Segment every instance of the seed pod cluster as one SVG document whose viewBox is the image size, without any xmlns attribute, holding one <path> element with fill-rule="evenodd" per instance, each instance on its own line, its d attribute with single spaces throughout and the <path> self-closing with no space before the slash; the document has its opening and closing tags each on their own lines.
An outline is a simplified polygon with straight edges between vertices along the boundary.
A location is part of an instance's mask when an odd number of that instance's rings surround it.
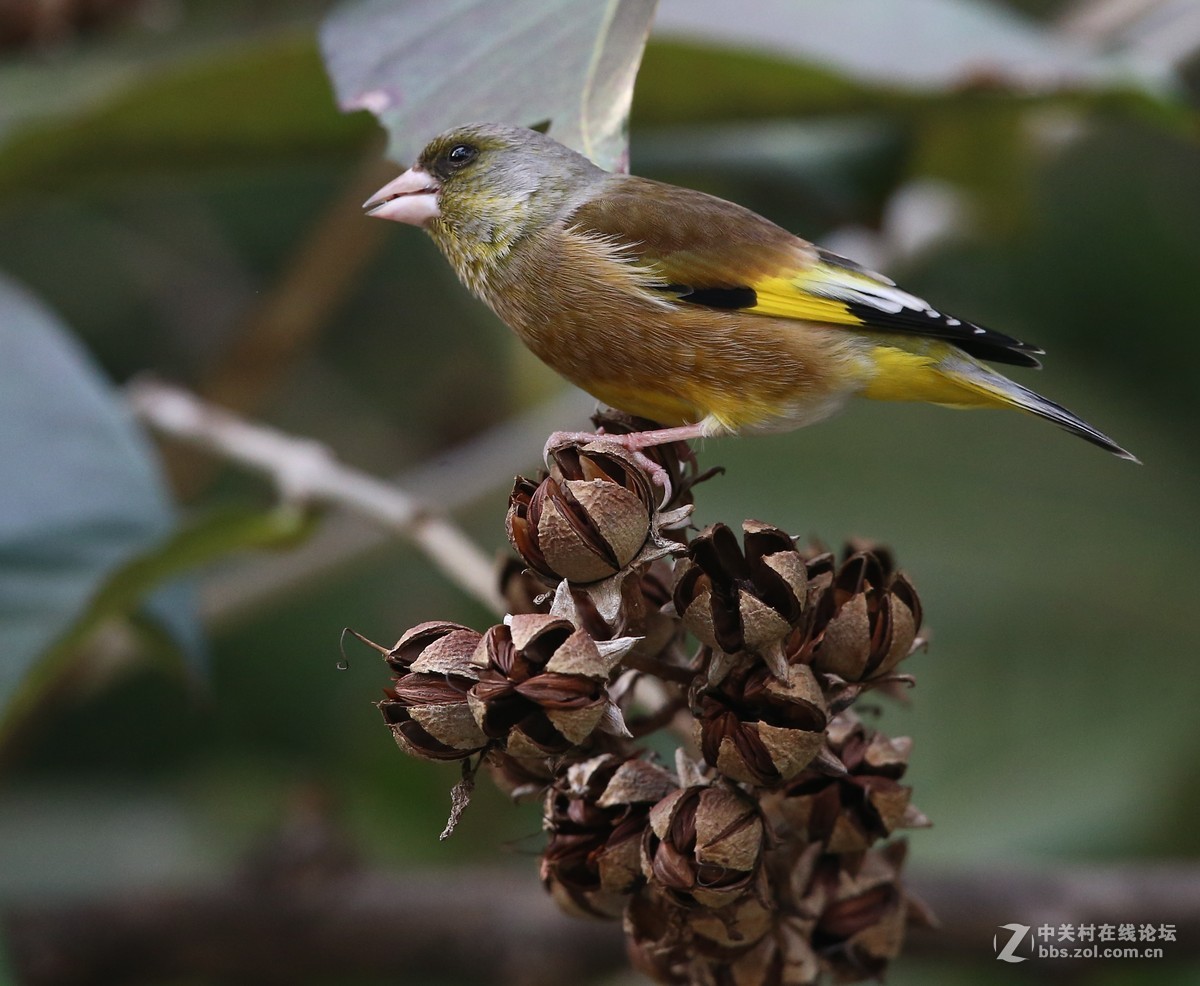
<svg viewBox="0 0 1200 986">
<path fill-rule="evenodd" d="M 425 760 L 462 761 L 467 775 L 485 764 L 498 785 L 515 798 L 542 795 L 546 845 L 540 860 L 543 885 L 564 910 L 591 918 L 623 919 L 631 962 L 657 982 L 719 986 L 806 986 L 830 975 L 843 983 L 881 975 L 902 946 L 905 926 L 929 917 L 900 880 L 906 846 L 894 834 L 928 824 L 902 782 L 912 744 L 868 727 L 850 708 L 864 692 L 912 682 L 897 668 L 919 645 L 922 613 L 916 592 L 884 548 L 858 542 L 837 557 L 822 549 L 799 548 L 787 531 L 748 519 L 738 534 L 719 522 L 699 532 L 687 530 L 695 484 L 705 478 L 686 444 L 630 452 L 618 438 L 645 423 L 615 415 L 603 420 L 604 436 L 551 448 L 547 473 L 538 480 L 516 479 L 505 527 L 518 557 L 501 565 L 500 588 L 511 614 L 483 633 L 449 622 L 420 623 L 381 653 L 394 679 L 379 706 L 400 748 Z M 643 746 L 644 738 L 667 728 L 683 743 L 670 770 Z"/>
</svg>

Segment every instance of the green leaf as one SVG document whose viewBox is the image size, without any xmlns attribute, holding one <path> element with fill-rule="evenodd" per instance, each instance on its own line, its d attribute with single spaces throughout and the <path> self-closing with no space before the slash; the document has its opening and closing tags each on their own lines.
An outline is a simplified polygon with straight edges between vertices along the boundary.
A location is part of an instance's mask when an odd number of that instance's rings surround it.
<svg viewBox="0 0 1200 986">
<path fill-rule="evenodd" d="M 150 448 L 115 394 L 53 314 L 12 281 L 0 277 L 0 459 L 6 466 L 0 487 L 0 720 L 42 651 L 68 630 L 112 571 L 166 536 L 174 521 Z"/>
<path fill-rule="evenodd" d="M 308 33 L 284 32 L 253 44 L 226 45 L 218 55 L 181 59 L 163 64 L 141 84 L 116 88 L 104 99 L 80 107 L 66 127 L 59 118 L 17 128 L 10 134 L 0 158 L 0 196 L 28 200 L 31 194 L 50 196 L 81 184 L 94 186 L 108 179 L 151 173 L 156 177 L 210 170 L 345 157 L 360 147 L 369 123 L 340 116 L 328 101 L 328 88 L 314 42 Z"/>
<path fill-rule="evenodd" d="M 251 4 L 212 1 L 172 11 L 168 23 L 152 23 L 156 18 L 134 19 L 119 30 L 72 38 L 70 44 L 37 46 L 23 50 L 6 50 L 0 66 L 0 139 L 24 125 L 56 117 L 70 120 L 125 94 L 154 88 L 158 79 L 172 74 L 177 66 L 200 64 L 225 55 L 238 46 L 269 47 L 274 37 L 307 31 L 319 7 L 319 0 L 296 0 L 287 4 Z"/>
<path fill-rule="evenodd" d="M 627 159 L 626 126 L 636 73 L 655 8 L 654 0 L 413 0 L 400 5 L 390 0 L 353 0 L 338 6 L 321 27 L 321 47 L 342 109 L 367 109 L 376 115 L 390 135 L 389 156 L 407 166 L 428 139 L 452 125 L 480 121 L 533 125 L 549 120 L 549 134 L 607 168 L 622 167 Z"/>
<path fill-rule="evenodd" d="M 0 717 L 0 748 L 34 706 L 41 694 L 71 665 L 81 644 L 108 621 L 128 617 L 149 618 L 152 624 L 142 627 L 161 644 L 164 629 L 172 639 L 166 642 L 172 651 L 178 651 L 180 644 L 198 651 L 200 642 L 193 619 L 180 619 L 178 599 L 172 598 L 181 584 L 176 579 L 239 550 L 290 547 L 306 539 L 315 527 L 318 512 L 284 505 L 268 510 L 239 508 L 215 512 L 180 528 L 160 543 L 119 565 L 95 592 L 79 614 L 44 653 L 12 694 L 7 717 Z"/>
</svg>

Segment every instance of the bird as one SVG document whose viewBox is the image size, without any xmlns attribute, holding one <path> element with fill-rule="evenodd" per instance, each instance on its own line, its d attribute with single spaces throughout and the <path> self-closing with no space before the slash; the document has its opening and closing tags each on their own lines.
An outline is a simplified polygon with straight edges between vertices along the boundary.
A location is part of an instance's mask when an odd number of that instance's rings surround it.
<svg viewBox="0 0 1200 986">
<path fill-rule="evenodd" d="M 881 274 L 812 244 L 745 207 L 699 191 L 603 168 L 539 131 L 491 122 L 450 128 L 427 143 L 414 165 L 363 203 L 367 215 L 423 227 L 468 289 L 488 305 L 542 362 L 603 403 L 658 424 L 643 431 L 609 437 L 633 451 L 668 442 L 737 433 L 784 431 L 820 421 L 857 396 L 878 400 L 925 402 L 957 408 L 1010 408 L 1040 417 L 1126 460 L 1140 460 L 1073 412 L 999 373 L 987 363 L 1037 369 L 1043 349 L 935 308 Z"/>
</svg>

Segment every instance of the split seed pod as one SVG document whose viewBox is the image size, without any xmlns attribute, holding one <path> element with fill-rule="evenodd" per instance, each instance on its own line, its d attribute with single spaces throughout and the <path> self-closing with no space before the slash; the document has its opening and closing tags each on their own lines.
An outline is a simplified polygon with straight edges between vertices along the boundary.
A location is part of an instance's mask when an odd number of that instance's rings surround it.
<svg viewBox="0 0 1200 986">
<path fill-rule="evenodd" d="M 915 590 L 904 574 L 893 570 L 889 555 L 884 551 L 860 550 L 851 554 L 835 571 L 831 556 L 823 556 L 809 561 L 810 577 L 818 584 L 827 585 L 812 612 L 802 646 L 794 659 L 809 663 L 818 672 L 835 675 L 849 682 L 866 682 L 886 677 L 913 650 L 922 621 L 921 605 Z"/>
<path fill-rule="evenodd" d="M 477 631 L 449 622 L 427 622 L 411 628 L 384 657 L 395 676 L 394 683 L 378 706 L 398 745 L 410 755 L 429 760 L 461 760 L 477 752 L 487 744 L 487 738 L 479 729 L 469 706 L 468 693 L 479 677 L 478 670 L 470 661 L 481 638 Z"/>
<path fill-rule="evenodd" d="M 908 923 L 927 923 L 932 919 L 924 905 L 906 893 L 900 875 L 906 853 L 906 843 L 898 841 L 869 852 L 853 869 L 844 863 L 844 857 L 808 853 L 801 857 L 793 874 L 793 885 L 808 888 L 801 892 L 797 913 L 811 916 L 811 940 L 822 967 L 837 981 L 861 980 L 864 976 L 881 980 L 889 962 L 900 953 Z"/>
<path fill-rule="evenodd" d="M 505 525 L 511 543 L 530 568 L 554 584 L 562 578 L 575 583 L 590 583 L 613 576 L 635 560 L 650 535 L 656 499 L 651 481 L 623 450 L 597 443 L 585 446 L 569 445 L 553 450 L 550 474 L 537 483 L 523 477 L 516 478 Z"/>
<path fill-rule="evenodd" d="M 563 769 L 546 797 L 543 825 L 550 837 L 542 855 L 541 874 L 545 887 L 567 913 L 607 918 L 621 916 L 631 892 L 643 882 L 640 860 L 640 847 L 650 808 L 676 786 L 673 776 L 663 768 L 638 757 L 626 758 L 605 754 Z"/>
<path fill-rule="evenodd" d="M 681 906 L 718 909 L 733 903 L 754 889 L 762 861 L 766 830 L 757 802 L 737 789 L 718 785 L 689 787 L 667 795 L 650 811 L 650 824 L 643 837 L 642 866 L 648 881 L 670 894 Z"/>
<path fill-rule="evenodd" d="M 619 711 L 609 698 L 605 684 L 613 668 L 636 641 L 631 637 L 597 643 L 586 631 L 577 629 L 567 620 L 548 615 L 532 614 L 511 617 L 511 625 L 499 624 L 489 629 L 479 642 L 472 659 L 479 677 L 467 696 L 478 728 L 490 739 L 505 741 L 508 754 L 518 757 L 558 756 L 584 743 L 598 727 L 621 735 L 626 730 Z"/>
<path fill-rule="evenodd" d="M 780 836 L 822 843 L 829 853 L 859 853 L 900 829 L 928 826 L 928 819 L 910 803 L 912 789 L 899 782 L 905 773 L 912 742 L 906 737 L 891 739 L 880 732 L 867 728 L 852 712 L 843 712 L 829 724 L 829 751 L 843 762 L 847 772 L 836 776 L 813 769 L 802 772 L 777 794 L 777 810 L 787 826 Z"/>
<path fill-rule="evenodd" d="M 696 637 L 721 655 L 732 656 L 745 652 L 760 656 L 779 680 L 787 680 L 787 664 L 781 644 L 804 613 L 807 596 L 807 570 L 804 560 L 785 531 L 760 522 L 747 520 L 743 525 L 743 551 L 729 527 L 716 523 L 695 537 L 689 545 L 688 558 L 679 563 L 674 592 L 674 603 L 686 626 Z M 730 662 L 722 661 L 716 674 L 710 667 L 710 681 L 717 681 L 727 672 Z"/>
<path fill-rule="evenodd" d="M 774 786 L 795 776 L 806 768 L 824 747 L 827 716 L 825 700 L 813 671 L 804 665 L 788 666 L 786 680 L 781 681 L 760 664 L 734 670 L 717 685 L 699 690 L 691 702 L 699 744 L 705 760 L 727 778 L 758 786 Z"/>
</svg>

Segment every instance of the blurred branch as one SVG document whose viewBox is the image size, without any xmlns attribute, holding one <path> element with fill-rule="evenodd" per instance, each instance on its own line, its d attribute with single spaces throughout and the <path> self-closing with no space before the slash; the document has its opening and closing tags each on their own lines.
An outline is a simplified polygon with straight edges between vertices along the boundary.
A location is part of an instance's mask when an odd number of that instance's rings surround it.
<svg viewBox="0 0 1200 986">
<path fill-rule="evenodd" d="M 278 851 L 228 884 L 129 894 L 83 902 L 10 906 L 2 918 L 18 980 L 31 986 L 80 986 L 185 979 L 226 982 L 295 983 L 361 976 L 399 982 L 446 981 L 531 984 L 592 981 L 625 965 L 620 924 L 573 919 L 559 912 L 530 871 L 478 867 L 402 873 L 359 869 L 319 841 Z M 1200 954 L 1200 866 L 1184 863 L 1143 867 L 1045 868 L 1035 871 L 984 869 L 911 878 L 910 884 L 944 922 L 938 931 L 913 931 L 909 953 L 992 965 L 994 933 L 1003 924 L 1173 924 L 1177 940 L 1163 945 L 1167 962 L 1194 959 Z M 1061 981 L 1062 966 L 1027 971 Z M 1095 961 L 1075 959 L 1074 970 L 1095 969 Z"/>
<path fill-rule="evenodd" d="M 132 411 L 152 429 L 203 449 L 271 478 L 284 498 L 300 503 L 340 505 L 416 544 L 449 579 L 493 611 L 502 613 L 505 607 L 496 587 L 492 560 L 454 524 L 396 486 L 342 465 L 325 446 L 247 421 L 184 390 L 151 380 L 135 380 L 125 388 Z"/>
<path fill-rule="evenodd" d="M 425 503 L 435 503 L 447 514 L 479 500 L 483 495 L 511 485 L 515 472 L 540 465 L 540 453 L 546 434 L 583 422 L 596 401 L 572 388 L 551 399 L 509 419 L 436 456 L 428 462 L 400 473 L 391 481 Z M 318 531 L 303 544 L 283 554 L 254 555 L 214 573 L 201 584 L 201 609 L 206 625 L 217 628 L 240 620 L 274 601 L 357 563 L 393 543 L 386 531 L 346 509 L 333 509 Z"/>
<path fill-rule="evenodd" d="M 1200 50 L 1200 9 L 1193 0 L 1079 0 L 1060 17 L 1059 26 L 1064 33 L 1098 46 L 1115 48 L 1176 66 L 1181 65 Z"/>
</svg>

